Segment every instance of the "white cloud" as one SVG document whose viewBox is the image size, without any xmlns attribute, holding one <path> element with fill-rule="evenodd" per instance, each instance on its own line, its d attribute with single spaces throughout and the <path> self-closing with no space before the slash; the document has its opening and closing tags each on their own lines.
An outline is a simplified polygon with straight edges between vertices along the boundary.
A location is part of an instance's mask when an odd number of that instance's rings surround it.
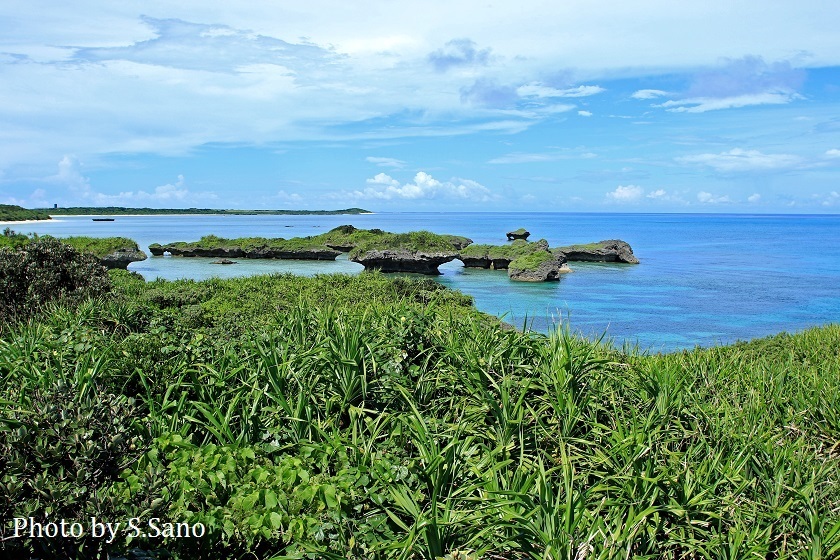
<svg viewBox="0 0 840 560">
<path fill-rule="evenodd" d="M 836 191 L 832 191 L 827 195 L 825 195 L 822 202 L 822 206 L 835 206 L 840 205 L 840 194 Z"/>
<path fill-rule="evenodd" d="M 380 173 L 366 181 L 369 186 L 364 189 L 347 192 L 330 193 L 327 198 L 338 199 L 344 199 L 348 198 L 372 200 L 409 200 L 432 199 L 457 199 L 484 202 L 492 200 L 496 197 L 490 190 L 477 182 L 469 179 L 455 178 L 449 181 L 439 181 L 427 173 L 420 171 L 414 177 L 413 182 L 403 184 L 399 181 L 384 173 Z"/>
<path fill-rule="evenodd" d="M 631 97 L 636 99 L 643 100 L 652 99 L 658 97 L 669 95 L 670 94 L 666 91 L 654 89 L 641 89 L 643 90 L 638 90 L 631 95 Z"/>
<path fill-rule="evenodd" d="M 97 192 L 88 192 L 86 197 L 97 205 L 128 205 L 152 203 L 174 204 L 180 206 L 186 203 L 199 204 L 203 201 L 218 199 L 214 192 L 191 192 L 185 185 L 185 179 L 183 175 L 178 175 L 177 181 L 173 184 L 167 184 L 155 187 L 151 192 L 142 190 L 121 192 L 117 194 L 108 194 Z"/>
<path fill-rule="evenodd" d="M 596 158 L 597 154 L 589 152 L 552 151 L 554 152 L 530 153 L 515 152 L 494 158 L 488 161 L 489 164 L 511 164 L 526 163 L 545 162 L 576 159 L 589 159 Z"/>
<path fill-rule="evenodd" d="M 639 201 L 644 195 L 644 189 L 639 186 L 631 185 L 623 186 L 619 185 L 615 190 L 607 193 L 606 196 L 609 201 L 619 203 L 629 203 Z"/>
<path fill-rule="evenodd" d="M 831 158 L 840 158 L 840 149 L 830 149 L 825 152 L 825 156 Z"/>
<path fill-rule="evenodd" d="M 758 193 L 754 193 L 747 198 L 747 201 L 751 203 L 756 203 L 760 201 L 762 196 Z"/>
<path fill-rule="evenodd" d="M 606 91 L 603 87 L 597 86 L 582 85 L 577 87 L 561 89 L 550 87 L 538 82 L 534 82 L 518 87 L 516 90 L 517 94 L 522 97 L 546 98 L 561 97 L 571 98 L 591 96 Z"/>
<path fill-rule="evenodd" d="M 646 198 L 657 199 L 662 199 L 666 197 L 667 196 L 667 192 L 663 189 L 657 189 L 657 190 L 649 192 L 646 196 L 648 197 Z"/>
<path fill-rule="evenodd" d="M 697 199 L 700 203 L 707 204 L 715 204 L 730 203 L 731 200 L 728 195 L 719 196 L 705 191 L 700 191 L 697 195 Z"/>
<path fill-rule="evenodd" d="M 790 92 L 781 92 L 777 91 L 742 95 L 722 98 L 698 97 L 679 100 L 671 100 L 655 106 L 665 108 L 671 112 L 701 113 L 709 111 L 742 107 L 754 105 L 777 104 L 785 104 L 797 99 L 804 99 L 801 95 Z"/>
<path fill-rule="evenodd" d="M 757 150 L 747 150 L 737 148 L 717 154 L 701 154 L 689 156 L 685 156 L 674 158 L 678 163 L 687 164 L 695 164 L 707 166 L 721 173 L 779 170 L 793 168 L 804 165 L 804 159 L 798 156 L 789 154 L 765 154 Z"/>
<path fill-rule="evenodd" d="M 579 116 L 587 117 L 591 117 L 593 114 L 592 112 L 584 110 L 579 110 L 578 113 Z"/>
<path fill-rule="evenodd" d="M 405 164 L 405 162 L 401 160 L 393 158 L 385 157 L 374 157 L 370 156 L 365 158 L 367 162 L 373 163 L 380 167 L 402 168 Z"/>
<path fill-rule="evenodd" d="M 277 192 L 274 198 L 284 202 L 288 202 L 297 203 L 302 202 L 304 199 L 300 194 L 296 193 L 287 193 L 284 189 Z"/>
</svg>

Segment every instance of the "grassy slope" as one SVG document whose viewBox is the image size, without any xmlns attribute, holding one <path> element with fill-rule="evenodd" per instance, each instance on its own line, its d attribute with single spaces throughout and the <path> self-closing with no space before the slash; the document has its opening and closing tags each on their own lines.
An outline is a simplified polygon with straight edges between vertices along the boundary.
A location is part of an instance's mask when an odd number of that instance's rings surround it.
<svg viewBox="0 0 840 560">
<path fill-rule="evenodd" d="M 1 414 L 26 422 L 41 386 L 62 381 L 74 395 L 73 411 L 121 394 L 134 397 L 139 460 L 99 491 L 113 499 L 119 513 L 205 523 L 214 530 L 199 554 L 194 539 L 135 541 L 132 546 L 163 546 L 181 558 L 266 557 L 308 548 L 321 557 L 362 558 L 435 557 L 467 548 L 486 558 L 568 558 L 588 549 L 587 558 L 661 557 L 674 558 L 832 558 L 840 551 L 840 327 L 834 326 L 719 348 L 649 356 L 580 340 L 562 331 L 549 336 L 505 330 L 468 306 L 469 300 L 432 282 L 392 281 L 380 275 L 261 278 L 147 283 L 121 271 L 114 273 L 119 295 L 75 310 L 57 309 L 38 323 L 3 330 L 0 342 L 0 398 L 16 403 Z M 54 499 L 79 519 L 101 512 L 87 500 L 66 506 L 79 491 L 72 479 Z M 37 502 L 15 494 L 1 501 L 17 515 L 38 514 Z M 16 432 L 0 432 L 5 451 L 22 449 Z"/>
</svg>

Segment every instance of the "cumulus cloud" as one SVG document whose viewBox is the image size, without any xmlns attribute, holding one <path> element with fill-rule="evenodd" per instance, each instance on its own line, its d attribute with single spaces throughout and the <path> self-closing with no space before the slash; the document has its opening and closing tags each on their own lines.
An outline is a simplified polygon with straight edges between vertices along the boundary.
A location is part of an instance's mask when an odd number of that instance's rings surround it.
<svg viewBox="0 0 840 560">
<path fill-rule="evenodd" d="M 304 199 L 300 194 L 296 193 L 289 193 L 284 190 L 281 190 L 273 197 L 281 201 L 286 202 L 298 203 L 303 201 Z"/>
<path fill-rule="evenodd" d="M 218 199 L 217 195 L 212 192 L 192 192 L 185 185 L 185 179 L 183 175 L 178 175 L 176 182 L 158 186 L 151 191 L 142 190 L 132 191 L 124 191 L 114 194 L 99 192 L 92 187 L 89 178 L 82 174 L 82 164 L 75 156 L 66 155 L 58 162 L 58 174 L 47 178 L 47 182 L 59 185 L 66 188 L 70 191 L 71 199 L 77 201 L 82 200 L 94 206 L 146 204 L 151 203 L 183 203 L 198 204 L 202 201 Z M 34 194 L 42 194 L 37 189 Z"/>
<path fill-rule="evenodd" d="M 405 163 L 404 161 L 398 159 L 386 157 L 376 157 L 370 156 L 365 158 L 367 162 L 376 164 L 377 166 L 382 167 L 400 168 L 404 167 Z"/>
<path fill-rule="evenodd" d="M 592 112 L 584 110 L 579 110 L 578 113 L 579 116 L 587 117 L 591 117 L 593 114 Z"/>
<path fill-rule="evenodd" d="M 454 178 L 449 181 L 439 181 L 427 173 L 421 171 L 415 175 L 412 182 L 403 183 L 384 173 L 380 173 L 365 182 L 369 185 L 361 190 L 339 193 L 333 193 L 329 198 L 348 198 L 375 200 L 410 200 L 433 199 L 457 199 L 481 202 L 489 201 L 495 198 L 491 191 L 477 182 L 469 179 Z"/>
<path fill-rule="evenodd" d="M 469 66 L 482 66 L 487 64 L 490 59 L 491 49 L 488 48 L 479 50 L 475 42 L 466 38 L 454 39 L 446 43 L 444 47 L 433 52 L 428 55 L 428 59 L 438 72 L 444 72 L 454 67 Z"/>
<path fill-rule="evenodd" d="M 177 180 L 174 184 L 170 183 L 156 187 L 151 192 L 143 190 L 133 191 L 124 191 L 117 194 L 109 194 L 97 192 L 88 192 L 86 197 L 97 205 L 148 204 L 164 203 L 169 204 L 198 203 L 208 200 L 214 200 L 218 198 L 216 194 L 211 192 L 191 192 L 185 185 L 185 179 L 183 175 L 178 175 Z"/>
<path fill-rule="evenodd" d="M 825 156 L 831 158 L 840 158 L 840 149 L 830 149 L 825 152 Z"/>
<path fill-rule="evenodd" d="M 630 203 L 639 201 L 644 195 L 644 190 L 642 187 L 634 185 L 629 185 L 625 186 L 619 185 L 615 190 L 607 193 L 606 196 L 609 201 L 619 203 Z"/>
<path fill-rule="evenodd" d="M 700 191 L 697 195 L 697 199 L 700 203 L 705 204 L 717 204 L 728 203 L 732 202 L 728 195 L 719 196 L 705 191 Z"/>
<path fill-rule="evenodd" d="M 758 193 L 754 193 L 747 198 L 748 203 L 756 203 L 760 201 L 762 196 Z"/>
<path fill-rule="evenodd" d="M 824 196 L 822 202 L 821 201 L 822 206 L 835 206 L 840 205 L 840 194 L 836 191 L 831 191 L 829 194 Z"/>
<path fill-rule="evenodd" d="M 641 100 L 646 100 L 668 95 L 670 94 L 666 91 L 654 89 L 643 89 L 635 91 L 630 97 Z"/>
<path fill-rule="evenodd" d="M 674 158 L 678 163 L 703 165 L 722 173 L 761 171 L 769 171 L 793 168 L 803 165 L 805 161 L 801 157 L 789 154 L 765 154 L 757 150 L 746 150 L 738 148 L 717 154 L 708 153 Z"/>
<path fill-rule="evenodd" d="M 657 189 L 657 190 L 649 192 L 646 196 L 648 197 L 646 198 L 657 199 L 662 199 L 666 197 L 667 196 L 667 192 L 663 189 Z"/>
</svg>

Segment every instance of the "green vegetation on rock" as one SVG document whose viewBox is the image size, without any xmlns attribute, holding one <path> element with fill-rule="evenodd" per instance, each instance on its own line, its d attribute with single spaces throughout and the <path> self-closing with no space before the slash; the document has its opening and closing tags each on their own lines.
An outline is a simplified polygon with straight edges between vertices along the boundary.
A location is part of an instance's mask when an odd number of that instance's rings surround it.
<svg viewBox="0 0 840 560">
<path fill-rule="evenodd" d="M 523 270 L 525 271 L 538 269 L 542 264 L 555 259 L 554 255 L 550 252 L 546 250 L 539 250 L 517 257 L 509 263 L 509 269 Z"/>
<path fill-rule="evenodd" d="M 449 253 L 453 254 L 456 252 L 452 242 L 452 236 L 436 234 L 425 230 L 403 233 L 385 233 L 363 242 L 356 246 L 350 253 L 351 259 L 372 250 L 403 250 L 412 252 L 441 253 Z"/>
<path fill-rule="evenodd" d="M 123 237 L 112 237 L 98 238 L 83 236 L 72 236 L 59 239 L 64 243 L 70 245 L 80 251 L 91 253 L 96 256 L 101 258 L 119 250 L 132 249 L 136 250 L 140 248 L 134 240 Z"/>
<path fill-rule="evenodd" d="M 13 221 L 36 220 L 47 220 L 51 219 L 49 213 L 44 210 L 29 210 L 16 205 L 0 204 L 0 221 Z"/>
</svg>

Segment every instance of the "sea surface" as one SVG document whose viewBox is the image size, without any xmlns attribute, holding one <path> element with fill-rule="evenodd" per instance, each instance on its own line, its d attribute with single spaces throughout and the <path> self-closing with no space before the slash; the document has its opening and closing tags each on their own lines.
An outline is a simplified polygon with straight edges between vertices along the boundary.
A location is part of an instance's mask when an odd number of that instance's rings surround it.
<svg viewBox="0 0 840 560">
<path fill-rule="evenodd" d="M 465 269 L 458 260 L 441 267 L 440 282 L 474 297 L 477 309 L 503 317 L 509 323 L 545 332 L 568 320 L 572 329 L 594 338 L 605 336 L 619 346 L 626 343 L 654 352 L 723 344 L 840 321 L 840 215 L 609 214 L 593 213 L 380 213 L 348 216 L 117 216 L 113 222 L 93 222 L 91 217 L 58 217 L 51 221 L 9 224 L 17 232 L 55 235 L 124 236 L 136 240 L 145 251 L 152 242 L 192 241 L 209 234 L 231 238 L 243 236 L 288 237 L 315 235 L 342 224 L 400 232 L 422 229 L 468 236 L 478 243 L 504 243 L 506 232 L 523 226 L 531 232 L 531 242 L 544 237 L 552 246 L 620 238 L 630 243 L 641 264 L 569 263 L 574 271 L 551 283 L 521 283 L 509 281 L 506 271 Z M 213 259 L 166 257 L 151 257 L 128 267 L 149 279 L 228 277 L 283 272 L 305 275 L 336 272 L 358 274 L 363 268 L 342 256 L 335 262 L 238 259 L 238 264 L 226 266 L 209 264 Z"/>
</svg>

